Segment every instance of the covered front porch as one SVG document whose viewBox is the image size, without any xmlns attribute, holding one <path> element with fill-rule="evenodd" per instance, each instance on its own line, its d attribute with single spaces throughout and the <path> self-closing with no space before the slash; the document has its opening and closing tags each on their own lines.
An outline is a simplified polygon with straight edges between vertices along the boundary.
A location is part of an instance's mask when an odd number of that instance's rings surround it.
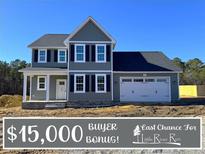
<svg viewBox="0 0 205 154">
<path fill-rule="evenodd" d="M 67 69 L 55 68 L 26 68 L 19 71 L 24 73 L 23 74 L 24 77 L 23 82 L 23 98 L 22 107 L 25 108 L 44 108 L 49 107 L 54 108 L 58 106 L 59 106 L 59 108 L 65 107 L 66 103 L 68 100 L 68 93 L 67 91 L 68 87 L 67 76 Z"/>
</svg>

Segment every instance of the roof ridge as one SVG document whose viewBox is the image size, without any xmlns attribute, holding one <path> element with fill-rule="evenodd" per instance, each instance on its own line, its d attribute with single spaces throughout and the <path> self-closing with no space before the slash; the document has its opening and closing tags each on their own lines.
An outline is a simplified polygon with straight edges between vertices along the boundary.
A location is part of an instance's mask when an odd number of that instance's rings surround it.
<svg viewBox="0 0 205 154">
<path fill-rule="evenodd" d="M 48 33 L 43 35 L 71 35 L 69 34 L 63 33 L 65 34 L 61 33 L 62 34 L 58 33 Z"/>
</svg>

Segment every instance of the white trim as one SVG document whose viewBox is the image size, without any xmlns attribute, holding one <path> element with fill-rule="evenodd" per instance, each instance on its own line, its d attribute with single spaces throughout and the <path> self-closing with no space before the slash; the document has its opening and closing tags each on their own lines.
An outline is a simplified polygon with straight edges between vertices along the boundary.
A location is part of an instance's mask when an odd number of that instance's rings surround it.
<svg viewBox="0 0 205 154">
<path fill-rule="evenodd" d="M 169 102 L 173 101 L 172 100 L 172 92 L 171 89 L 172 91 L 171 87 L 171 83 L 172 85 L 171 81 L 171 77 L 169 76 L 168 75 L 169 83 Z"/>
<path fill-rule="evenodd" d="M 67 45 L 70 39 L 74 36 L 75 36 L 75 34 L 79 31 L 90 21 L 91 21 L 108 37 L 109 39 L 110 37 L 111 42 L 115 44 L 116 42 L 114 38 L 102 28 L 103 27 L 99 25 L 93 18 L 89 16 L 81 25 L 77 28 L 65 39 L 64 44 Z"/>
<path fill-rule="evenodd" d="M 55 102 L 53 103 L 58 102 L 67 102 L 67 100 L 66 99 L 60 100 L 62 99 L 55 100 L 57 99 L 53 100 L 47 100 L 49 101 L 44 100 L 40 100 L 35 99 L 31 100 L 27 100 L 26 102 Z"/>
<path fill-rule="evenodd" d="M 59 98 L 57 98 L 57 86 L 58 82 L 63 81 L 65 82 L 66 94 L 66 98 L 64 99 L 60 99 L 63 100 L 67 100 L 67 92 L 68 94 L 67 87 L 67 80 L 65 79 L 56 79 L 56 100 L 59 100 Z"/>
<path fill-rule="evenodd" d="M 133 83 L 133 79 L 140 78 L 140 79 L 143 78 L 143 81 L 145 79 L 154 78 L 155 83 L 156 82 L 156 78 L 163 78 L 161 79 L 165 78 L 168 79 L 169 85 L 169 100 L 166 102 L 171 102 L 172 98 L 172 97 L 171 93 L 172 95 L 171 90 L 171 77 L 169 76 L 146 76 L 148 77 L 140 76 L 142 77 L 137 76 L 138 77 L 132 76 L 128 76 L 124 77 L 120 77 L 120 81 L 119 86 L 121 83 L 123 78 L 124 79 L 131 79 Z M 160 102 L 158 101 L 151 101 L 152 102 Z M 120 90 L 120 95 L 121 93 L 121 88 Z M 120 96 L 120 100 L 121 102 L 121 98 Z M 149 101 L 147 101 L 147 102 L 151 102 Z"/>
<path fill-rule="evenodd" d="M 33 65 L 35 53 L 34 54 L 35 50 L 34 52 L 32 47 L 30 53 L 30 59 L 31 63 L 30 64 L 31 66 L 29 67 L 34 67 L 31 65 Z"/>
<path fill-rule="evenodd" d="M 74 47 L 75 45 L 74 53 L 75 57 L 74 55 L 74 62 L 79 63 L 84 63 L 85 61 L 85 44 L 75 44 Z M 77 47 L 78 46 L 83 46 L 83 58 L 82 62 L 81 60 L 77 60 L 77 49 L 76 51 Z"/>
<path fill-rule="evenodd" d="M 85 74 L 74 74 L 74 93 L 85 93 Z M 77 75 L 78 76 L 83 76 L 83 91 L 77 91 L 76 80 Z"/>
<path fill-rule="evenodd" d="M 106 61 L 106 44 L 96 44 L 95 47 L 95 62 L 98 63 L 106 63 L 107 59 Z M 97 51 L 98 47 L 99 46 L 103 46 L 104 48 L 104 60 L 103 61 L 99 61 L 98 58 L 98 49 Z"/>
<path fill-rule="evenodd" d="M 50 75 L 47 75 L 46 78 L 46 83 L 45 81 L 46 85 L 46 101 L 49 101 L 50 97 Z"/>
<path fill-rule="evenodd" d="M 62 47 L 48 46 L 35 46 L 37 47 L 33 46 L 35 47 L 29 47 L 27 48 L 34 49 L 43 49 L 41 48 L 45 49 L 43 48 L 51 49 L 62 48 L 67 49 L 67 47 Z"/>
<path fill-rule="evenodd" d="M 155 71 L 157 72 L 153 71 L 113 71 L 113 73 L 148 73 L 146 74 L 153 73 L 151 74 L 156 73 L 182 73 L 178 71 L 169 71 L 171 72 L 167 71 L 162 72 L 164 71 Z"/>
<path fill-rule="evenodd" d="M 69 43 L 77 43 L 81 44 L 88 43 L 99 44 L 103 44 L 112 43 L 109 41 L 69 41 Z"/>
<path fill-rule="evenodd" d="M 112 89 L 111 93 L 112 101 L 114 100 L 114 88 L 113 90 L 114 85 L 113 72 L 113 47 L 114 49 L 113 44 L 111 44 L 111 89 L 112 87 L 111 91 Z"/>
<path fill-rule="evenodd" d="M 107 88 L 105 87 L 107 87 L 106 82 L 107 84 L 106 74 L 95 74 L 95 93 L 106 93 L 107 92 Z M 99 76 L 103 76 L 104 78 L 104 91 L 98 91 L 98 84 L 97 79 Z"/>
<path fill-rule="evenodd" d="M 39 48 L 38 51 L 38 63 L 47 63 L 47 49 L 43 48 Z M 40 51 L 45 51 L 45 60 L 44 61 L 40 61 Z"/>
<path fill-rule="evenodd" d="M 90 73 L 95 72 L 103 72 L 101 73 L 106 72 L 113 72 L 110 70 L 69 70 L 69 72 L 92 72 Z"/>
<path fill-rule="evenodd" d="M 58 63 L 66 63 L 67 61 L 67 54 L 66 49 L 58 49 Z M 65 60 L 64 61 L 60 61 L 60 51 L 63 51 L 65 54 Z"/>
<path fill-rule="evenodd" d="M 66 77 L 67 73 L 68 72 L 54 72 L 56 71 L 52 72 L 45 72 L 41 71 L 43 72 L 24 72 L 24 74 L 29 75 L 27 76 L 34 75 L 44 76 L 47 75 L 65 75 Z"/>
<path fill-rule="evenodd" d="M 178 92 L 178 100 L 180 100 L 180 90 L 179 92 L 180 88 L 179 90 L 180 77 L 178 72 L 177 76 L 177 80 Z"/>
<path fill-rule="evenodd" d="M 27 75 L 67 75 L 67 71 L 69 71 L 67 69 L 63 69 L 61 70 L 19 70 L 19 72 L 22 72 Z"/>
<path fill-rule="evenodd" d="M 30 89 L 29 100 L 31 100 L 32 96 L 31 98 L 32 94 L 32 77 L 34 76 L 30 76 Z"/>
<path fill-rule="evenodd" d="M 70 86 L 69 82 L 70 84 L 70 76 L 68 72 L 67 77 L 67 82 L 66 87 L 67 85 L 66 89 L 67 93 L 65 94 L 67 94 L 67 98 L 65 99 L 69 100 Z"/>
<path fill-rule="evenodd" d="M 23 87 L 23 102 L 26 102 L 27 98 L 26 99 L 27 95 L 27 75 L 24 74 Z"/>
<path fill-rule="evenodd" d="M 46 86 L 47 88 L 46 83 L 47 83 L 46 80 L 46 76 L 38 76 L 37 79 L 37 90 L 40 91 L 46 90 Z M 39 85 L 40 85 L 39 82 L 39 78 L 44 78 L 45 82 L 44 84 L 44 88 L 40 88 Z"/>
<path fill-rule="evenodd" d="M 67 57 L 68 61 L 67 59 L 67 70 L 66 68 L 67 76 L 67 88 L 66 86 L 67 90 L 67 100 L 69 100 L 70 87 L 69 82 L 70 84 L 70 75 L 69 71 L 70 67 L 69 69 L 70 63 L 70 43 L 68 43 L 67 50 L 68 50 L 67 55 L 68 59 Z"/>
</svg>

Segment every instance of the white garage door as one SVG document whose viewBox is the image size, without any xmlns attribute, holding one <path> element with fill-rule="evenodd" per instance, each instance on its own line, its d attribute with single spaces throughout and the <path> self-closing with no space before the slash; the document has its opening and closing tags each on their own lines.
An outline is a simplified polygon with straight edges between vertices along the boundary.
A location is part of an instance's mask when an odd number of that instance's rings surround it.
<svg viewBox="0 0 205 154">
<path fill-rule="evenodd" d="M 120 81 L 120 100 L 123 101 L 142 102 L 170 102 L 171 98 L 170 94 L 170 81 L 169 77 L 140 77 L 142 78 L 136 77 L 128 77 L 124 78 L 121 78 Z"/>
</svg>

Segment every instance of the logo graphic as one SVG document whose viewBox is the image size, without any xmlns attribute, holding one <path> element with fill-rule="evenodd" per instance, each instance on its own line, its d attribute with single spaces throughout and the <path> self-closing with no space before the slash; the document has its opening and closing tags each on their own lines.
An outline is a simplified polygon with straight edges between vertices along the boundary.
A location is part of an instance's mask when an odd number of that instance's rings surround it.
<svg viewBox="0 0 205 154">
<path fill-rule="evenodd" d="M 181 146 L 181 143 L 178 141 L 181 141 L 181 139 L 176 137 L 176 134 L 174 133 L 167 133 L 167 135 L 165 136 L 163 136 L 159 133 L 154 133 L 151 135 L 147 135 L 143 133 L 142 132 L 142 131 L 139 125 L 136 125 L 136 126 L 133 131 L 133 134 L 135 141 L 131 142 L 134 144 L 139 145 L 145 144 L 158 145 L 174 145 Z M 152 128 L 156 128 L 155 126 Z"/>
</svg>

